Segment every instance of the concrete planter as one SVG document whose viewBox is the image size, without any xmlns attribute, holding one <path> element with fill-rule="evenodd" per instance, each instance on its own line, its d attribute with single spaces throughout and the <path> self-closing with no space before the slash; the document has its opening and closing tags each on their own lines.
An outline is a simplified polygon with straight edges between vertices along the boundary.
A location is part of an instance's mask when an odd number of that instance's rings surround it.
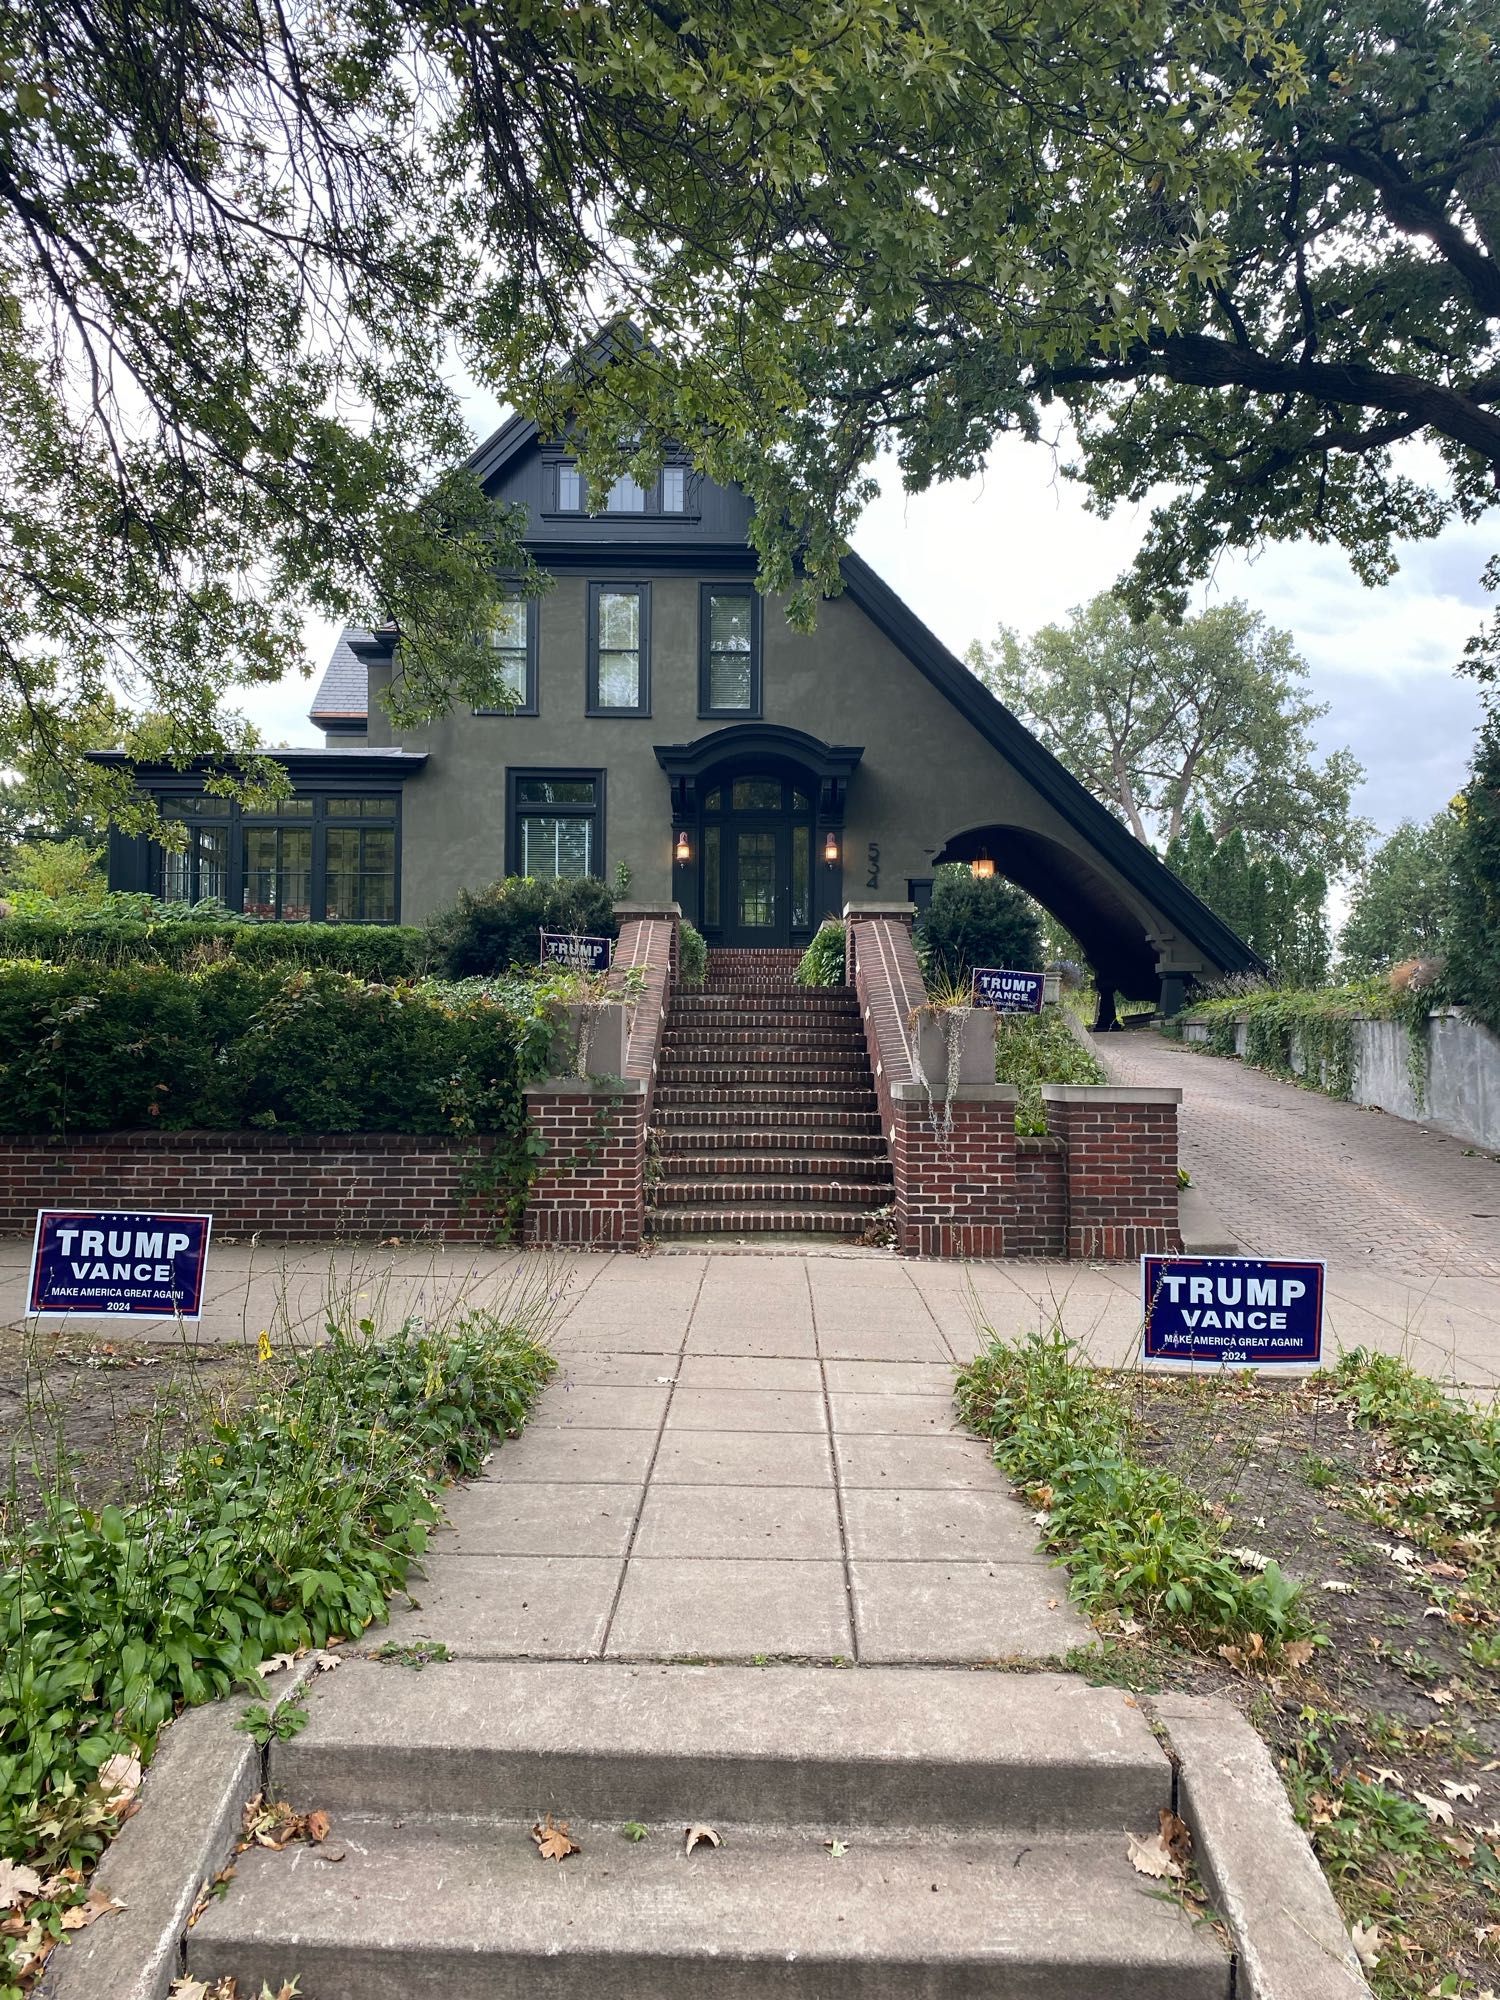
<svg viewBox="0 0 1500 2000">
<path fill-rule="evenodd" d="M 918 1014 L 915 1033 L 917 1064 L 922 1080 L 933 1094 L 945 1093 L 949 1084 L 949 1053 L 952 1022 L 957 1021 L 958 1086 L 995 1083 L 995 1014 L 990 1008 L 957 1008 L 934 1014 L 924 1011 Z"/>
<path fill-rule="evenodd" d="M 555 1024 L 549 1062 L 549 1074 L 560 1077 L 616 1077 L 624 1075 L 633 1008 L 620 1001 L 558 1003 L 551 1011 Z"/>
</svg>

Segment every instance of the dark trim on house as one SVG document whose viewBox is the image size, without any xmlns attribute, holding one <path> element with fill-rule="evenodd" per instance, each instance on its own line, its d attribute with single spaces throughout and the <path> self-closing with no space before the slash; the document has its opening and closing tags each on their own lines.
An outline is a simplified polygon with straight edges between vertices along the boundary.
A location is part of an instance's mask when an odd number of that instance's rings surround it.
<svg viewBox="0 0 1500 2000">
<path fill-rule="evenodd" d="M 649 718 L 651 711 L 651 583 L 637 577 L 590 582 L 588 589 L 585 715 L 590 718 Z M 628 707 L 601 703 L 599 691 L 600 637 L 600 597 L 606 592 L 613 594 L 635 593 L 639 603 L 638 641 L 639 663 L 638 701 Z"/>
<path fill-rule="evenodd" d="M 698 686 L 698 714 L 701 719 L 757 721 L 763 716 L 762 599 L 753 582 L 735 580 L 701 580 L 699 590 Z M 710 600 L 716 596 L 747 597 L 751 606 L 750 703 L 744 708 L 714 707 L 710 701 L 710 652 L 711 630 Z"/>
<path fill-rule="evenodd" d="M 514 600 L 524 604 L 526 616 L 525 657 L 525 688 L 523 701 L 512 707 L 475 707 L 472 712 L 475 717 L 535 717 L 539 715 L 539 628 L 538 601 L 534 596 Z"/>
<path fill-rule="evenodd" d="M 863 560 L 850 554 L 841 563 L 847 593 L 911 662 L 1055 809 L 1204 956 L 1225 971 L 1264 971 L 1264 964 L 1236 933 L 1101 804 L 942 643 Z"/>
<path fill-rule="evenodd" d="M 607 772 L 603 767 L 555 767 L 518 765 L 506 767 L 505 874 L 509 876 L 520 874 L 519 820 L 524 816 L 547 816 L 549 808 L 542 806 L 529 808 L 520 806 L 517 795 L 519 783 L 529 780 L 556 782 L 592 782 L 595 786 L 595 804 L 589 808 L 573 808 L 573 816 L 593 819 L 594 830 L 591 874 L 603 880 L 606 872 L 606 816 Z M 568 814 L 566 805 L 551 809 L 560 814 Z"/>
<path fill-rule="evenodd" d="M 363 746 L 283 746 L 257 753 L 269 761 L 282 764 L 293 778 L 337 786 L 355 779 L 403 783 L 423 770 L 429 754 L 391 747 Z M 122 749 L 86 752 L 89 761 L 111 768 L 126 768 L 148 789 L 198 791 L 206 774 L 244 767 L 241 760 L 197 756 L 180 767 L 171 764 L 139 762 Z"/>
</svg>

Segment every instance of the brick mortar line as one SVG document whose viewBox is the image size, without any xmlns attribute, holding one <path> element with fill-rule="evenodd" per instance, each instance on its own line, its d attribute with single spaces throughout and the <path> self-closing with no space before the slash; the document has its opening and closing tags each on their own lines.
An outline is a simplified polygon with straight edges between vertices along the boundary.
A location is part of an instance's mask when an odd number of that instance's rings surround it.
<svg viewBox="0 0 1500 2000">
<path fill-rule="evenodd" d="M 860 1664 L 860 1637 L 855 1608 L 844 1496 L 836 1447 L 826 1363 L 818 1333 L 816 1300 L 806 1256 L 802 1260 L 802 1271 L 808 1299 L 809 1320 L 814 1339 L 838 1528 L 840 1559 L 844 1585 L 851 1651 L 854 1664 Z"/>
<path fill-rule="evenodd" d="M 610 1641 L 632 1561 L 648 1496 L 651 1492 L 654 1473 L 677 1385 L 678 1370 L 685 1353 L 687 1340 L 700 1302 L 708 1268 L 706 1257 L 693 1296 L 693 1301 L 685 1320 L 680 1344 L 675 1352 L 675 1365 L 643 1480 L 638 1504 L 620 1566 L 620 1571 L 600 1641 L 598 1658 L 607 1659 Z"/>
</svg>

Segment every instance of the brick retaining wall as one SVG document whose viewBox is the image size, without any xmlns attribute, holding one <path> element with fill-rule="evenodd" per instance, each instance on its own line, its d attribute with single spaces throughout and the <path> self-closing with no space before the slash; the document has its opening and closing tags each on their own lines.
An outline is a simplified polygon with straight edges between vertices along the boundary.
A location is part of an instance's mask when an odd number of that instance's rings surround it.
<svg viewBox="0 0 1500 2000">
<path fill-rule="evenodd" d="M 1055 1256 L 1127 1261 L 1147 1252 L 1181 1249 L 1177 1212 L 1177 1091 L 1086 1086 L 1043 1086 L 1049 1130 L 1045 1137 L 1017 1138 L 1014 1130 L 1015 1092 L 999 1085 L 961 1084 L 950 1105 L 934 1104 L 921 1077 L 908 1022 L 927 996 L 904 910 L 851 907 L 846 911 L 847 959 L 858 996 L 895 1180 L 896 1247 L 909 1254 L 951 1256 Z"/>
<path fill-rule="evenodd" d="M 210 1212 L 220 1233 L 237 1238 L 259 1233 L 280 1241 L 403 1236 L 477 1242 L 494 1237 L 494 1218 L 486 1208 L 464 1206 L 466 1166 L 474 1147 L 448 1137 L 399 1134 L 347 1135 L 284 1135 L 267 1132 L 129 1131 L 64 1138 L 0 1135 L 0 1232 L 30 1235 L 39 1207 L 161 1211 Z"/>
</svg>

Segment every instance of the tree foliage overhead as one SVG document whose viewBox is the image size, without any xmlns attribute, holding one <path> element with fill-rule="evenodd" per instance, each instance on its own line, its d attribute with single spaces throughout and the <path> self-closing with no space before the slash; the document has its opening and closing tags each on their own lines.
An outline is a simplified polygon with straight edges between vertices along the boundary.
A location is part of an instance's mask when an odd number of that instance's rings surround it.
<svg viewBox="0 0 1500 2000">
<path fill-rule="evenodd" d="M 1447 807 L 1424 825 L 1404 820 L 1374 852 L 1353 890 L 1348 918 L 1340 937 L 1340 955 L 1350 972 L 1374 974 L 1412 957 L 1439 955 L 1445 948 L 1452 899 L 1455 853 L 1461 825 L 1460 814 Z"/>
<path fill-rule="evenodd" d="M 1385 573 L 1392 539 L 1489 506 L 1499 459 L 1500 150 L 1493 0 L 925 0 L 919 13 L 887 0 L 347 0 L 335 10 L 252 0 L 32 0 L 0 17 L 0 735 L 67 762 L 70 715 L 112 687 L 161 718 L 149 748 L 175 755 L 245 741 L 223 714 L 226 694 L 285 670 L 307 608 L 400 625 L 399 715 L 408 721 L 491 691 L 483 646 L 498 569 L 521 569 L 518 532 L 464 474 L 453 361 L 553 428 L 579 425 L 590 475 L 649 468 L 670 439 L 754 496 L 762 579 L 809 615 L 865 498 L 874 454 L 891 446 L 913 487 L 978 468 L 998 431 L 1035 435 L 1066 411 L 1081 438 L 1081 470 L 1104 505 L 1173 482 L 1143 554 L 1140 587 L 1177 595 L 1226 542 L 1309 533 L 1341 541 L 1367 576 Z M 622 313 L 646 336 L 604 371 L 566 367 Z M 1417 437 L 1434 443 L 1441 469 L 1424 483 L 1391 448 Z"/>
<path fill-rule="evenodd" d="M 1215 842 L 1238 828 L 1254 847 L 1285 857 L 1298 872 L 1312 865 L 1330 877 L 1357 865 L 1369 833 L 1368 823 L 1351 814 L 1351 793 L 1365 774 L 1347 748 L 1318 758 L 1311 728 L 1328 710 L 1307 696 L 1307 669 L 1290 636 L 1235 599 L 1177 624 L 1157 615 L 1135 624 L 1121 599 L 1105 593 L 1075 611 L 1067 623 L 1043 627 L 1027 642 L 1005 627 L 989 647 L 976 642 L 967 656 L 973 672 L 1032 728 L 1084 785 L 1119 814 L 1143 843 L 1176 841 L 1197 811 Z"/>
</svg>

